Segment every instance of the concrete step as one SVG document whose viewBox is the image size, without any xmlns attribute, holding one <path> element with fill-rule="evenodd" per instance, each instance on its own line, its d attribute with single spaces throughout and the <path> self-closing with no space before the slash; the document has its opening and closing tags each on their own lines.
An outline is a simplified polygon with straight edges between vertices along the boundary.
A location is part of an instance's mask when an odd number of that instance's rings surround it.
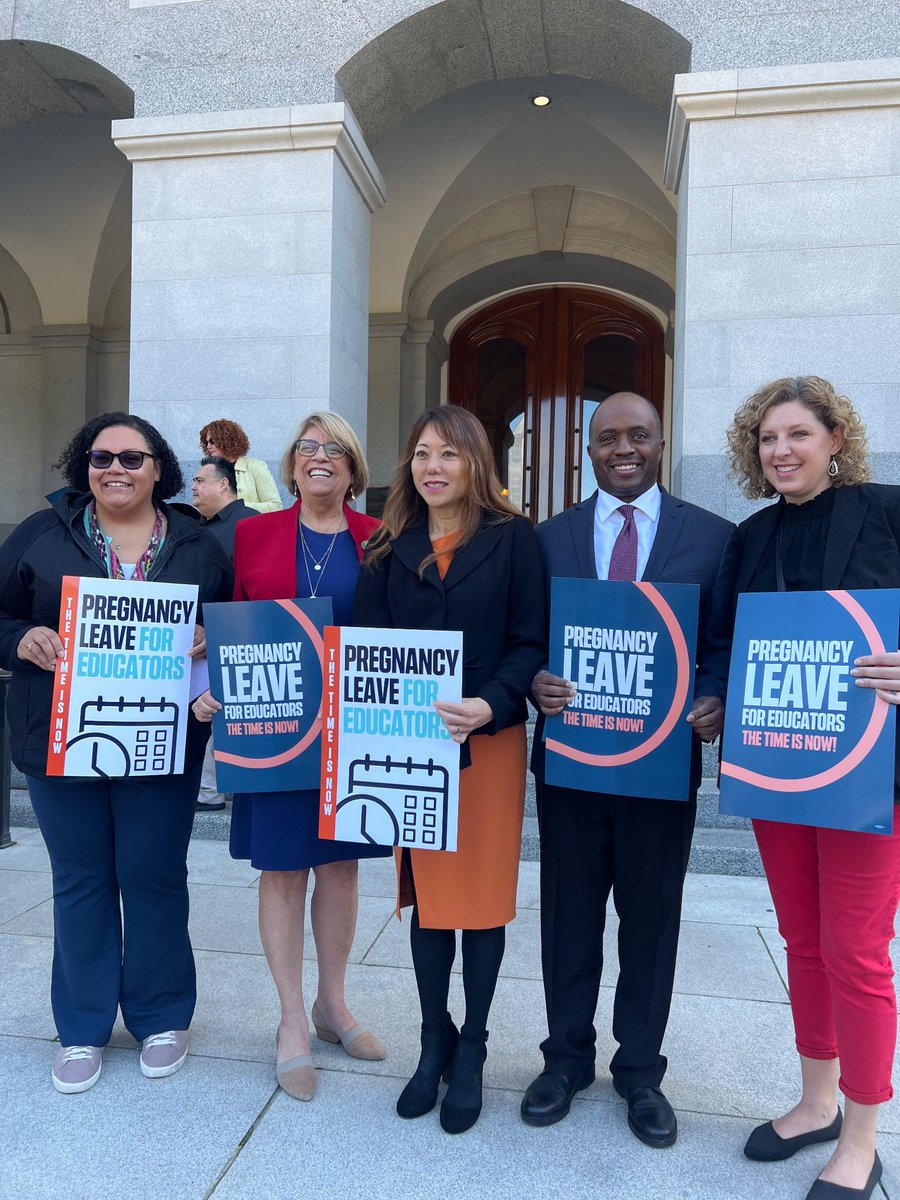
<svg viewBox="0 0 900 1200">
<path fill-rule="evenodd" d="M 763 876 L 763 871 L 752 830 L 736 829 L 710 829 L 697 827 L 694 834 L 688 870 L 693 873 L 733 876 Z M 536 818 L 525 817 L 523 829 L 521 861 L 540 861 L 540 842 Z"/>
<path fill-rule="evenodd" d="M 695 832 L 688 870 L 696 873 L 728 875 L 759 876 L 763 874 L 752 831 L 740 828 L 706 828 L 698 826 Z M 193 836 L 198 839 L 228 841 L 230 818 L 230 804 L 223 811 L 195 814 Z M 12 789 L 11 794 L 11 822 L 13 826 L 36 827 L 37 823 L 27 792 L 23 789 Z M 540 847 L 537 818 L 533 816 L 526 816 L 523 826 L 521 857 L 522 861 L 539 861 Z"/>
</svg>

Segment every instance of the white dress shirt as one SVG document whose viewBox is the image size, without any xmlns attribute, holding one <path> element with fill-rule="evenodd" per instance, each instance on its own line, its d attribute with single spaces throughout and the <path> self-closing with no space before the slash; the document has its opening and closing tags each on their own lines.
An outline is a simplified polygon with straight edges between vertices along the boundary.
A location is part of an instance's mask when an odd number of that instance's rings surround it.
<svg viewBox="0 0 900 1200">
<path fill-rule="evenodd" d="M 625 503 L 630 503 L 634 509 L 634 518 L 638 539 L 636 577 L 640 581 L 646 568 L 658 526 L 661 504 L 661 491 L 655 482 L 652 487 L 634 500 L 626 502 L 599 489 L 596 494 L 596 503 L 594 527 L 594 552 L 598 579 L 607 580 L 610 561 L 615 542 L 626 521 L 618 510 Z"/>
</svg>

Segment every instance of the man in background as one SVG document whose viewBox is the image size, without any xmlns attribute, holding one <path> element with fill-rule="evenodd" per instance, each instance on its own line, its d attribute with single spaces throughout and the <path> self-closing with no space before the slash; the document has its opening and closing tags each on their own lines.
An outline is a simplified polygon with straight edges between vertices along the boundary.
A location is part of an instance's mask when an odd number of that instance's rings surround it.
<svg viewBox="0 0 900 1200">
<path fill-rule="evenodd" d="M 257 515 L 256 511 L 238 498 L 234 464 L 224 458 L 211 456 L 202 458 L 200 466 L 192 481 L 192 495 L 194 506 L 201 513 L 202 524 L 222 545 L 229 557 L 233 558 L 236 525 L 240 520 Z M 198 798 L 195 802 L 195 810 L 203 812 L 220 811 L 226 806 L 224 796 L 217 790 L 213 754 L 213 740 L 210 736 L 207 746 Z"/>
</svg>

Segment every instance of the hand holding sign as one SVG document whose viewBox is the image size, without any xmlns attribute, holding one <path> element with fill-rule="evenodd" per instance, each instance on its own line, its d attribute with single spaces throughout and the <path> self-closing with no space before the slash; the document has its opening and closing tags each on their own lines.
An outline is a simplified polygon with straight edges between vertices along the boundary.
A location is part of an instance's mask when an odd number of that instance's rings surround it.
<svg viewBox="0 0 900 1200">
<path fill-rule="evenodd" d="M 463 744 L 470 733 L 493 720 L 493 711 L 487 702 L 477 697 L 463 698 L 460 702 L 455 703 L 435 701 L 434 708 L 443 721 L 453 741 L 459 744 Z"/>
<path fill-rule="evenodd" d="M 546 716 L 556 716 L 575 699 L 576 692 L 575 684 L 546 670 L 542 670 L 534 677 L 531 687 L 532 694 L 542 713 Z"/>
<path fill-rule="evenodd" d="M 42 626 L 37 626 L 30 629 L 19 642 L 17 649 L 17 656 L 20 660 L 30 662 L 44 670 L 54 671 L 57 659 L 63 657 L 64 651 L 62 642 L 55 630 Z"/>
<path fill-rule="evenodd" d="M 857 687 L 875 689 L 878 696 L 888 703 L 895 705 L 900 704 L 900 650 L 858 657 L 854 660 L 855 666 L 850 672 Z"/>
<path fill-rule="evenodd" d="M 703 742 L 713 742 L 722 732 L 725 711 L 723 703 L 717 696 L 706 696 L 696 698 L 686 718 L 687 722 L 693 726 L 694 731 Z"/>
</svg>

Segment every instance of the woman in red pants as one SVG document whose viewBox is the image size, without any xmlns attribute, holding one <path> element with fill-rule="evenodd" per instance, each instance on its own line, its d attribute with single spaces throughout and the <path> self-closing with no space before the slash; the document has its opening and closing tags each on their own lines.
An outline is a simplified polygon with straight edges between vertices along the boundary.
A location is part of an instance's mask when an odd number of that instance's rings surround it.
<svg viewBox="0 0 900 1200">
<path fill-rule="evenodd" d="M 877 1106 L 892 1097 L 891 1072 L 898 1024 L 889 947 L 900 893 L 900 829 L 889 836 L 754 820 L 754 828 L 787 951 L 789 987 L 802 1080 L 801 1100 L 789 1112 L 753 1130 L 744 1150 L 749 1158 L 765 1161 L 785 1160 L 804 1146 L 837 1140 L 834 1152 L 808 1194 L 807 1200 L 845 1200 L 871 1196 L 883 1170 L 874 1146 Z M 764 508 L 739 525 L 725 549 L 722 568 L 723 606 L 733 603 L 740 592 L 900 587 L 900 488 L 868 483 L 865 431 L 850 402 L 823 379 L 811 376 L 779 380 L 761 389 L 741 406 L 728 433 L 731 465 L 748 499 L 779 496 L 778 503 Z M 858 686 L 876 689 L 879 697 L 895 705 L 900 699 L 900 651 L 858 659 L 852 673 Z M 843 1118 L 837 1104 L 838 1088 L 846 1098 Z"/>
</svg>

